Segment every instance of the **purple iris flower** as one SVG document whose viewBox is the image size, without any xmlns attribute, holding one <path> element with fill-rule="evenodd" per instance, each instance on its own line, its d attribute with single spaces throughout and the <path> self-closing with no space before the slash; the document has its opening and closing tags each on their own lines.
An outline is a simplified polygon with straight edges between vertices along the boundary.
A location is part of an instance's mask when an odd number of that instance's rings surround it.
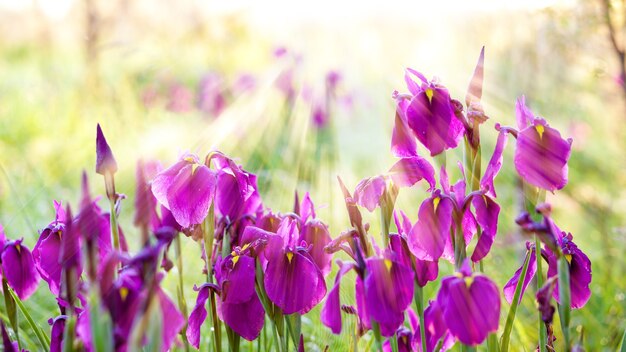
<svg viewBox="0 0 626 352">
<path fill-rule="evenodd" d="M 187 332 L 188 341 L 195 347 L 199 349 L 200 337 L 200 329 L 207 316 L 206 305 L 211 289 L 219 293 L 218 306 L 218 315 L 230 328 L 243 338 L 251 341 L 257 338 L 263 326 L 265 312 L 261 302 L 255 290 L 255 259 L 250 256 L 250 246 L 244 248 L 236 248 L 230 255 L 223 259 L 219 258 L 216 263 L 216 273 L 217 285 L 208 283 L 194 289 L 198 292 L 196 304 L 189 317 Z"/>
<path fill-rule="evenodd" d="M 549 213 L 543 212 L 543 221 L 537 223 L 533 222 L 527 214 L 518 218 L 518 222 L 525 231 L 529 231 L 537 233 L 544 243 L 544 248 L 540 250 L 542 258 L 548 262 L 548 270 L 547 274 L 548 278 L 557 277 L 557 263 L 559 255 L 564 255 L 569 264 L 570 274 L 570 282 L 571 308 L 575 309 L 582 308 L 587 302 L 591 295 L 590 285 L 592 278 L 591 262 L 585 253 L 574 243 L 572 234 L 561 231 L 549 216 Z M 522 289 L 522 294 L 533 277 L 536 273 L 536 266 L 535 261 L 536 250 L 534 246 L 527 245 L 531 253 L 530 263 Z M 520 267 L 506 285 L 504 291 L 507 301 L 511 302 L 513 297 L 513 293 L 515 286 L 519 280 L 521 269 Z M 553 297 L 560 303 L 558 285 L 557 281 L 557 287 L 553 293 Z"/>
<path fill-rule="evenodd" d="M 267 265 L 265 269 L 264 285 L 268 298 L 275 304 L 282 309 L 284 314 L 291 314 L 295 313 L 304 314 L 310 310 L 321 301 L 326 294 L 326 286 L 323 274 L 309 252 L 309 245 L 303 241 L 298 242 L 300 238 L 298 223 L 287 216 L 282 221 L 276 234 L 269 234 L 267 246 L 264 251 L 264 255 L 267 260 Z"/>
<path fill-rule="evenodd" d="M 360 181 L 354 192 L 354 199 L 357 204 L 366 208 L 371 212 L 377 207 L 380 206 L 383 195 L 387 192 L 393 192 L 393 187 L 410 187 L 423 179 L 429 184 L 429 191 L 433 191 L 435 184 L 434 169 L 427 160 L 418 156 L 404 157 L 391 167 L 387 174 L 366 178 Z"/>
<path fill-rule="evenodd" d="M 409 247 L 417 259 L 435 261 L 442 257 L 453 261 L 454 255 L 450 235 L 451 231 L 463 231 L 463 238 L 467 247 L 477 231 L 477 225 L 480 225 L 481 233 L 471 258 L 475 262 L 479 261 L 488 254 L 495 240 L 500 208 L 487 189 L 483 189 L 466 194 L 466 187 L 464 171 L 461 165 L 459 165 L 463 177 L 454 185 L 449 184 L 447 173 L 443 167 L 440 172 L 440 182 L 442 189 L 435 190 L 430 197 L 423 201 L 418 212 L 418 220 L 413 227 L 408 238 Z M 495 177 L 496 172 L 492 172 L 488 177 Z"/>
<path fill-rule="evenodd" d="M 23 245 L 23 239 L 5 241 L 3 231 L 0 235 L 0 242 L 3 246 L 0 257 L 0 261 L 5 278 L 10 286 L 21 300 L 27 299 L 36 291 L 40 278 L 31 252 L 27 247 Z"/>
<path fill-rule="evenodd" d="M 62 238 L 66 231 L 66 224 L 68 220 L 64 210 L 60 202 L 54 201 L 54 206 L 56 214 L 55 219 L 47 227 L 40 231 L 40 236 L 32 252 L 36 267 L 40 274 L 42 279 L 48 283 L 50 290 L 55 296 L 59 294 L 59 290 L 61 283 L 62 264 L 59 259 L 62 245 Z"/>
<path fill-rule="evenodd" d="M 525 97 L 521 95 L 516 104 L 516 114 L 519 131 L 511 128 L 496 126 L 499 130 L 513 134 L 517 139 L 514 160 L 516 170 L 524 181 L 537 187 L 553 192 L 562 189 L 568 182 L 568 162 L 571 152 L 572 139 L 563 139 L 559 131 L 549 126 L 543 118 L 535 116 L 525 103 Z"/>
<path fill-rule="evenodd" d="M 415 155 L 416 148 L 414 140 L 416 138 L 429 150 L 432 156 L 437 155 L 448 149 L 456 148 L 465 130 L 463 123 L 456 117 L 453 105 L 448 90 L 436 81 L 429 81 L 420 73 L 411 69 L 406 69 L 405 79 L 410 94 L 404 95 L 394 94 L 397 101 L 397 110 L 392 145 L 392 151 L 403 156 Z M 419 83 L 415 81 L 413 75 L 419 79 Z"/>
<path fill-rule="evenodd" d="M 223 84 L 223 79 L 217 72 L 212 72 L 203 76 L 198 86 L 198 91 L 197 102 L 199 110 L 213 117 L 218 117 L 226 107 L 226 99 Z"/>
<path fill-rule="evenodd" d="M 498 288 L 491 280 L 484 275 L 472 272 L 467 259 L 455 275 L 443 278 L 440 290 L 437 296 L 437 301 L 443 312 L 443 319 L 451 335 L 466 345 L 477 345 L 483 342 L 491 332 L 497 332 L 500 313 L 500 300 Z"/>
<path fill-rule="evenodd" d="M 394 252 L 398 254 L 400 259 L 404 265 L 410 268 L 413 268 L 417 284 L 421 287 L 424 287 L 428 282 L 436 280 L 438 273 L 438 261 L 421 260 L 416 258 L 414 264 L 411 263 L 412 256 L 408 246 L 407 239 L 413 227 L 409 219 L 403 211 L 398 212 L 394 212 L 394 219 L 400 235 L 394 235 L 390 236 L 390 246 Z"/>
<path fill-rule="evenodd" d="M 327 225 L 320 220 L 316 218 L 315 208 L 308 191 L 303 198 L 302 203 L 298 205 L 297 209 L 294 209 L 296 214 L 300 215 L 300 235 L 298 242 L 305 242 L 309 247 L 309 254 L 316 265 L 325 276 L 331 271 L 332 259 L 332 254 L 325 251 L 325 247 L 332 241 L 329 230 Z"/>
<path fill-rule="evenodd" d="M 216 190 L 216 173 L 200 162 L 197 156 L 190 154 L 184 154 L 179 161 L 167 169 L 159 173 L 152 182 L 152 191 L 157 200 L 168 209 L 169 209 L 177 222 L 184 228 L 201 223 L 207 215 Z"/>
</svg>

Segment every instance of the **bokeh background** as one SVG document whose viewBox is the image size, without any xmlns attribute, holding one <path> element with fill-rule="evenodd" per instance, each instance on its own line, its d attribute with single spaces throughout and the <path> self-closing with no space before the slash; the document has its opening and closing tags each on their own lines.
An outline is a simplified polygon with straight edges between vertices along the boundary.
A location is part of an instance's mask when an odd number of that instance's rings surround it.
<svg viewBox="0 0 626 352">
<path fill-rule="evenodd" d="M 438 76 L 456 99 L 462 99 L 481 47 L 486 47 L 483 105 L 490 118 L 482 127 L 484 165 L 488 160 L 496 139 L 495 122 L 515 126 L 514 101 L 524 93 L 532 109 L 574 141 L 567 188 L 548 198 L 560 227 L 573 233 L 576 241 L 593 262 L 592 298 L 584 309 L 573 312 L 573 324 L 589 351 L 616 350 L 626 326 L 626 226 L 626 88 L 616 49 L 626 46 L 624 1 L 404 1 L 366 2 L 320 1 L 301 3 L 284 1 L 50 0 L 15 1 L 0 0 L 0 220 L 9 238 L 23 237 L 32 249 L 40 230 L 53 218 L 53 199 L 78 204 L 80 172 L 87 169 L 93 193 L 104 194 L 103 182 L 94 172 L 96 122 L 101 124 L 118 161 L 117 189 L 129 197 L 122 210 L 121 224 L 132 247 L 137 245 L 139 233 L 132 225 L 136 160 L 159 160 L 167 167 L 185 150 L 203 154 L 212 149 L 222 150 L 258 176 L 260 190 L 266 207 L 289 212 L 295 191 L 310 192 L 318 208 L 318 216 L 329 224 L 333 238 L 350 225 L 335 176 L 340 175 L 351 190 L 362 177 L 383 173 L 394 161 L 389 149 L 394 113 L 393 90 L 404 91 L 404 67 L 413 67 L 429 77 Z M 522 202 L 513 168 L 511 142 L 505 154 L 505 166 L 496 183 L 502 208 L 497 244 L 485 262 L 485 271 L 502 287 L 523 260 L 525 239 L 513 224 Z M 351 337 L 348 327 L 341 336 L 333 336 L 319 322 L 319 307 L 307 315 L 303 324 L 309 350 L 343 350 Z M 532 350 L 537 337 L 533 296 L 526 295 L 511 338 L 514 350 Z M 42 327 L 56 308 L 43 283 L 40 291 L 27 302 Z M 188 239 L 184 249 L 189 287 L 202 281 L 199 245 Z M 401 193 L 397 205 L 414 221 L 426 188 L 419 186 Z M 327 90 L 329 73 L 340 78 L 330 99 Z M 365 213 L 374 234 L 378 228 L 378 214 Z M 325 123 L 315 119 L 321 105 L 327 113 Z M 462 156 L 453 152 L 448 154 L 449 166 Z M 190 288 L 185 295 L 190 306 L 196 299 Z M 608 13 L 617 48 L 612 43 L 607 18 Z M 430 284 L 425 291 L 432 296 L 439 285 Z M 348 303 L 352 295 L 347 288 L 342 294 Z M 363 350 L 369 346 L 367 336 L 359 344 Z M 442 272 L 450 272 L 453 266 L 443 263 Z M 285 82 L 291 82 L 292 93 L 285 92 Z M 164 282 L 173 289 L 175 277 Z M 503 316 L 509 308 L 503 300 Z"/>
</svg>

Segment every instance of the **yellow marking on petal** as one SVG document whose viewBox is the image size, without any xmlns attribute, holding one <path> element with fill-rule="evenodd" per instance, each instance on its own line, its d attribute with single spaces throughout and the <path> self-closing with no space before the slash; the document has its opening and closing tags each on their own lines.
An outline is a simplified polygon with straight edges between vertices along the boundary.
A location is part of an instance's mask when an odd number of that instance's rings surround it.
<svg viewBox="0 0 626 352">
<path fill-rule="evenodd" d="M 186 156 L 183 160 L 190 163 L 195 163 L 195 161 L 193 157 L 189 156 L 187 158 Z"/>
<path fill-rule="evenodd" d="M 473 276 L 466 276 L 465 278 L 464 276 L 464 281 L 466 285 L 467 289 L 468 287 L 469 289 L 472 284 L 474 280 Z"/>
<path fill-rule="evenodd" d="M 289 262 L 290 264 L 294 255 L 293 252 L 287 252 L 286 255 Z"/>
<path fill-rule="evenodd" d="M 402 338 L 402 340 L 405 345 L 408 344 L 408 339 L 406 335 L 403 335 Z"/>
<path fill-rule="evenodd" d="M 58 235 L 60 239 L 62 235 L 62 231 L 58 230 L 60 231 L 57 231 L 57 235 Z"/>
<path fill-rule="evenodd" d="M 570 254 L 565 254 L 565 257 L 568 263 L 571 264 L 572 259 L 572 255 Z"/>
<path fill-rule="evenodd" d="M 233 269 L 239 260 L 240 256 L 236 255 L 235 255 L 232 257 Z"/>
<path fill-rule="evenodd" d="M 434 90 L 431 88 L 427 88 L 425 91 L 425 95 L 426 95 L 429 101 L 429 103 L 432 103 L 432 99 L 434 94 Z"/>
<path fill-rule="evenodd" d="M 541 139 L 545 130 L 545 127 L 542 125 L 536 125 L 535 128 L 537 131 L 539 135 L 540 139 Z"/>
<path fill-rule="evenodd" d="M 460 272 L 454 272 L 453 275 L 458 278 L 463 278 L 463 274 Z"/>
<path fill-rule="evenodd" d="M 246 243 L 241 249 L 242 250 L 246 250 L 249 246 L 250 248 L 250 243 Z"/>
<path fill-rule="evenodd" d="M 384 259 L 384 263 L 387 269 L 387 270 L 391 270 L 392 262 L 392 261 L 388 259 Z"/>
<path fill-rule="evenodd" d="M 436 212 L 441 199 L 438 197 L 433 199 L 433 206 L 434 212 Z"/>
<path fill-rule="evenodd" d="M 18 243 L 16 243 L 15 247 L 18 253 L 21 253 L 21 245 Z"/>
<path fill-rule="evenodd" d="M 126 287 L 121 287 L 119 291 L 120 295 L 122 299 L 122 301 L 125 301 L 129 293 L 129 289 Z"/>
<path fill-rule="evenodd" d="M 192 169 L 191 174 L 194 175 L 197 169 L 200 165 L 200 164 L 195 163 L 193 164 L 192 165 Z"/>
</svg>

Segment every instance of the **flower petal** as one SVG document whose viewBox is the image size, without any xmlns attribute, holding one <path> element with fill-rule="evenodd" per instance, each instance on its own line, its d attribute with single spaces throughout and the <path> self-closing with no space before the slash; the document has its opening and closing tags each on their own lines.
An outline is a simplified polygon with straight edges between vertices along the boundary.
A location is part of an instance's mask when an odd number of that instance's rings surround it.
<svg viewBox="0 0 626 352">
<path fill-rule="evenodd" d="M 420 180 L 425 179 L 430 185 L 428 191 L 432 191 L 436 184 L 434 173 L 434 169 L 430 163 L 425 159 L 418 156 L 414 156 L 401 159 L 392 166 L 389 171 L 394 184 L 400 187 L 408 187 L 412 186 Z"/>
</svg>

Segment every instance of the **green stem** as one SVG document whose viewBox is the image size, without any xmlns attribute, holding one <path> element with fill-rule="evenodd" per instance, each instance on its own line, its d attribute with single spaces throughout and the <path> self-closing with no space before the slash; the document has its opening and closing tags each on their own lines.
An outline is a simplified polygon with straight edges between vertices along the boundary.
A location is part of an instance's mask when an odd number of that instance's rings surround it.
<svg viewBox="0 0 626 352">
<path fill-rule="evenodd" d="M 115 200 L 113 199 L 109 199 L 110 207 L 110 222 L 111 232 L 113 240 L 113 245 L 115 250 L 119 252 L 120 246 L 119 232 L 118 228 L 117 215 L 115 209 Z"/>
<path fill-rule="evenodd" d="M 373 321 L 371 322 L 373 333 L 375 338 L 377 349 L 377 351 L 383 351 L 382 346 L 382 338 L 380 330 L 379 324 Z"/>
<path fill-rule="evenodd" d="M 390 339 L 390 344 L 393 352 L 398 352 L 398 339 L 397 341 L 398 336 L 396 332 Z"/>
<path fill-rule="evenodd" d="M 18 348 L 21 352 L 22 344 L 19 333 L 19 328 L 16 304 L 13 298 L 13 296 L 8 293 L 10 289 L 7 282 L 6 277 L 2 268 L 0 266 L 0 274 L 2 274 L 2 284 L 4 295 L 5 306 L 7 313 L 8 319 L 15 334 L 18 344 Z"/>
<path fill-rule="evenodd" d="M 181 312 L 187 321 L 188 316 L 187 307 L 184 292 L 184 282 L 182 252 L 182 245 L 179 232 L 175 238 L 175 248 L 177 256 L 178 281 L 179 289 L 179 294 L 180 296 L 178 301 Z M 181 334 L 185 347 L 185 351 L 189 352 L 190 348 L 189 343 L 186 337 L 187 325 L 185 325 L 182 330 Z"/>
<path fill-rule="evenodd" d="M 383 241 L 383 245 L 386 246 L 389 244 L 389 235 L 390 223 L 391 217 L 387 215 L 385 209 L 387 207 L 382 205 L 384 204 L 381 204 L 380 208 L 379 206 L 380 216 L 382 237 Z M 382 203 L 387 203 L 388 202 L 384 202 Z M 385 197 L 385 195 L 382 196 Z"/>
<path fill-rule="evenodd" d="M 536 273 L 537 292 L 543 285 L 542 257 L 539 252 L 541 249 L 541 243 L 539 237 L 535 235 L 535 242 L 536 258 L 537 274 Z M 540 352 L 546 352 L 547 337 L 547 333 L 545 328 L 545 324 L 542 318 L 541 312 L 538 312 L 539 345 Z"/>
<path fill-rule="evenodd" d="M 559 297 L 561 302 L 558 306 L 560 322 L 561 322 L 561 327 L 564 338 L 565 350 L 569 352 L 571 344 L 569 324 L 570 325 L 571 300 L 570 279 L 570 271 L 569 264 L 565 256 L 561 255 L 557 263 L 558 271 Z"/>
<path fill-rule="evenodd" d="M 25 317 L 31 328 L 35 334 L 41 345 L 46 351 L 49 350 L 49 346 L 46 342 L 46 338 L 43 335 L 42 331 L 34 321 L 30 314 L 19 298 L 11 288 L 8 289 L 9 293 L 22 313 Z"/>
<path fill-rule="evenodd" d="M 510 340 L 510 336 L 515 318 L 516 312 L 519 302 L 524 281 L 525 281 L 530 260 L 531 252 L 527 251 L 525 259 L 519 279 L 515 289 L 514 294 L 505 325 L 504 331 L 501 337 L 500 348 L 502 352 L 507 352 L 509 347 Z"/>
<path fill-rule="evenodd" d="M 427 352 L 427 344 L 425 331 L 424 302 L 423 292 L 423 288 L 416 283 L 415 284 L 415 290 L 414 297 L 417 313 L 419 318 L 421 343 L 422 352 Z"/>
<path fill-rule="evenodd" d="M 454 245 L 455 253 L 455 267 L 458 271 L 466 258 L 467 254 L 466 253 L 466 245 L 464 236 L 463 232 L 463 228 L 461 214 L 457 218 L 455 215 L 455 220 L 457 225 L 456 228 Z"/>
<path fill-rule="evenodd" d="M 70 315 L 66 324 L 64 331 L 63 340 L 63 344 L 62 348 L 63 352 L 74 352 L 74 334 L 75 330 L 76 320 L 74 315 Z"/>
</svg>

